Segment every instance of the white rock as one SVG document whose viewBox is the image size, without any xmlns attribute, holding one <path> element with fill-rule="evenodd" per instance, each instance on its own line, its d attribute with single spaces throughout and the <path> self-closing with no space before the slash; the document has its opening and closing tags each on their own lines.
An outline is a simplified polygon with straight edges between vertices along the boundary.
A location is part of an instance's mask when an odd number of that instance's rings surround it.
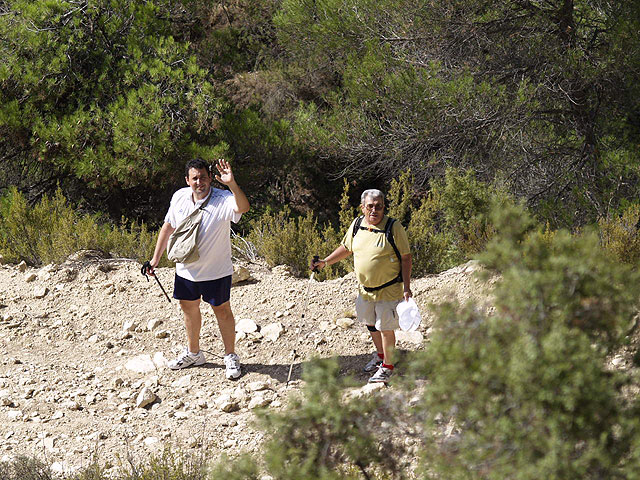
<svg viewBox="0 0 640 480">
<path fill-rule="evenodd" d="M 152 372 L 156 370 L 156 365 L 152 359 L 150 355 L 145 354 L 139 355 L 128 360 L 125 366 L 126 369 L 134 372 L 143 374 Z"/>
<path fill-rule="evenodd" d="M 170 336 L 170 332 L 166 330 L 159 330 L 159 331 L 155 333 L 155 337 L 159 339 L 162 339 L 167 338 Z"/>
<path fill-rule="evenodd" d="M 192 377 L 192 375 L 183 375 L 183 376 L 176 380 L 170 385 L 175 388 L 182 388 L 187 387 L 191 385 Z"/>
<path fill-rule="evenodd" d="M 285 309 L 288 310 L 289 310 L 295 307 L 295 302 L 289 302 L 285 305 Z"/>
<path fill-rule="evenodd" d="M 153 357 L 153 362 L 158 369 L 166 368 L 168 364 L 167 360 L 162 352 L 156 352 Z"/>
<path fill-rule="evenodd" d="M 16 268 L 22 273 L 23 273 L 26 271 L 27 267 L 27 265 L 25 261 L 21 261 L 17 266 Z"/>
<path fill-rule="evenodd" d="M 7 416 L 10 421 L 15 421 L 21 419 L 23 416 L 23 412 L 19 410 L 12 410 L 7 412 Z"/>
<path fill-rule="evenodd" d="M 44 446 L 46 450 L 50 451 L 54 449 L 55 445 L 56 439 L 55 437 L 48 437 L 43 439 L 43 446 Z"/>
<path fill-rule="evenodd" d="M 59 410 L 55 412 L 54 412 L 51 418 L 54 420 L 60 419 L 64 417 L 64 412 Z"/>
<path fill-rule="evenodd" d="M 148 387 L 144 387 L 140 392 L 137 397 L 136 402 L 136 407 L 143 408 L 147 406 L 156 401 L 157 397 L 155 393 Z"/>
<path fill-rule="evenodd" d="M 150 320 L 149 321 L 147 324 L 147 329 L 148 331 L 152 331 L 159 327 L 163 322 L 161 319 L 155 318 Z"/>
<path fill-rule="evenodd" d="M 385 389 L 385 384 L 381 382 L 378 383 L 370 383 L 366 384 L 362 387 L 356 389 L 350 390 L 345 393 L 345 398 L 351 400 L 371 396 L 374 392 Z"/>
<path fill-rule="evenodd" d="M 242 319 L 237 322 L 235 327 L 237 332 L 250 333 L 257 332 L 258 328 L 257 324 L 251 319 Z"/>
<path fill-rule="evenodd" d="M 75 411 L 80 410 L 80 405 L 77 401 L 73 400 L 70 400 L 65 402 L 61 405 L 68 410 Z"/>
<path fill-rule="evenodd" d="M 187 447 L 190 448 L 197 448 L 199 445 L 200 447 L 200 441 L 198 437 L 193 436 L 188 440 L 187 445 Z"/>
<path fill-rule="evenodd" d="M 50 290 L 46 287 L 38 287 L 34 289 L 33 294 L 36 299 L 40 299 L 45 297 L 49 291 Z"/>
<path fill-rule="evenodd" d="M 292 276 L 291 269 L 292 268 L 287 265 L 277 265 L 279 266 L 274 266 L 272 269 L 272 273 L 279 275 L 286 276 Z"/>
<path fill-rule="evenodd" d="M 68 474 L 71 470 L 69 466 L 64 462 L 55 462 L 50 465 L 50 469 L 52 473 L 58 476 L 62 476 Z"/>
<path fill-rule="evenodd" d="M 35 281 L 37 279 L 37 275 L 35 273 L 31 272 L 26 274 L 25 275 L 24 279 L 27 283 Z"/>
<path fill-rule="evenodd" d="M 284 316 L 284 313 L 281 311 L 276 311 L 275 316 L 275 318 L 280 318 Z"/>
<path fill-rule="evenodd" d="M 271 399 L 259 394 L 255 396 L 249 401 L 248 408 L 251 409 L 264 407 L 270 404 L 271 403 Z"/>
<path fill-rule="evenodd" d="M 333 330 L 338 327 L 333 323 L 325 320 L 322 320 L 318 325 L 318 329 L 321 331 L 326 331 Z"/>
<path fill-rule="evenodd" d="M 148 437 L 143 440 L 144 445 L 148 447 L 152 446 L 158 443 L 160 438 L 151 436 L 152 437 Z"/>
<path fill-rule="evenodd" d="M 261 329 L 261 332 L 264 338 L 273 342 L 276 342 L 280 337 L 284 330 L 283 326 L 280 322 L 276 322 L 268 325 Z"/>
<path fill-rule="evenodd" d="M 340 327 L 344 329 L 348 329 L 352 327 L 353 326 L 355 322 L 354 320 L 350 318 L 344 317 L 345 318 L 340 318 L 336 320 L 335 324 Z"/>
<path fill-rule="evenodd" d="M 137 326 L 136 322 L 134 320 L 130 319 L 125 321 L 123 324 L 122 330 L 125 332 L 133 332 L 136 330 Z"/>
<path fill-rule="evenodd" d="M 617 355 L 611 360 L 612 365 L 617 367 L 619 366 L 624 365 L 625 361 L 623 356 Z"/>
<path fill-rule="evenodd" d="M 397 342 L 403 342 L 412 343 L 417 345 L 421 345 L 424 340 L 423 334 L 419 331 L 413 331 L 407 332 L 400 330 L 396 330 L 395 334 Z"/>
<path fill-rule="evenodd" d="M 242 266 L 234 266 L 234 270 L 232 276 L 232 284 L 234 284 L 245 281 L 252 280 L 251 274 L 247 268 Z"/>
<path fill-rule="evenodd" d="M 268 383 L 264 381 L 255 381 L 247 384 L 247 388 L 251 391 L 260 391 L 269 389 L 270 387 Z"/>
<path fill-rule="evenodd" d="M 228 394 L 224 394 L 216 398 L 215 402 L 216 408 L 220 409 L 221 411 L 229 413 L 240 409 L 238 402 L 229 395 Z"/>
</svg>

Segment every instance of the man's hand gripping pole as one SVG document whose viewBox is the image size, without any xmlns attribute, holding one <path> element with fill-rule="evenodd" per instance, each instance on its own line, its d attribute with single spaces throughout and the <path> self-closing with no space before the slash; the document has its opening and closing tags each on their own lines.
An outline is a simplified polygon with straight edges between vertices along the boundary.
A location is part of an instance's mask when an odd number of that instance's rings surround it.
<svg viewBox="0 0 640 480">
<path fill-rule="evenodd" d="M 149 282 L 148 274 L 149 275 L 153 276 L 167 299 L 169 303 L 172 303 L 170 299 L 155 273 L 153 273 L 153 269 L 149 261 L 146 261 L 143 265 L 141 269 L 141 272 Z"/>
</svg>

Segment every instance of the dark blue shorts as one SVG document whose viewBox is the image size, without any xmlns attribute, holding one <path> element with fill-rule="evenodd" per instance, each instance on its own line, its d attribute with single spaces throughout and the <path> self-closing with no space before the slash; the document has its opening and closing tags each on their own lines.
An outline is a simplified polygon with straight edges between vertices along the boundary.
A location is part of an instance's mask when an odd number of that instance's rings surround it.
<svg viewBox="0 0 640 480">
<path fill-rule="evenodd" d="M 179 277 L 176 273 L 175 277 L 173 298 L 180 300 L 199 300 L 200 298 L 213 306 L 218 306 L 230 300 L 230 292 L 232 276 L 231 275 L 215 280 L 195 282 Z"/>
</svg>

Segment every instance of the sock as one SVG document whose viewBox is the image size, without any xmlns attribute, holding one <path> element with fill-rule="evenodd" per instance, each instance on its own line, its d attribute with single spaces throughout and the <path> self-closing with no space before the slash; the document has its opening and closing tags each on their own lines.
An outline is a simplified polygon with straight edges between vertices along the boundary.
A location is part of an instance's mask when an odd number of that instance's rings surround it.
<svg viewBox="0 0 640 480">
<path fill-rule="evenodd" d="M 377 353 L 377 354 L 381 361 L 382 360 L 384 359 L 384 354 L 382 353 Z"/>
<path fill-rule="evenodd" d="M 392 365 L 383 363 L 382 366 L 382 367 L 386 368 L 390 370 L 393 370 L 394 368 L 394 366 Z"/>
</svg>

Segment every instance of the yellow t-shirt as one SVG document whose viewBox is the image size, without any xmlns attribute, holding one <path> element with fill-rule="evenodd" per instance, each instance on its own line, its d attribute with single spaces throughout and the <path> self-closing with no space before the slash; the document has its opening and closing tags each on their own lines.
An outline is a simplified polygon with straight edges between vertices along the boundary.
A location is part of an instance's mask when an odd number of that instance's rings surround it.
<svg viewBox="0 0 640 480">
<path fill-rule="evenodd" d="M 355 273 L 360 285 L 359 292 L 363 299 L 369 301 L 386 301 L 399 300 L 403 298 L 403 282 L 395 283 L 382 289 L 371 292 L 366 292 L 362 286 L 373 287 L 383 285 L 397 276 L 401 269 L 401 265 L 390 242 L 388 242 L 385 234 L 366 230 L 360 230 L 353 237 L 354 220 L 342 240 L 342 244 L 345 248 L 353 253 Z M 392 227 L 392 232 L 395 243 L 401 255 L 410 253 L 408 238 L 405 230 L 399 221 L 395 221 Z M 379 224 L 371 228 L 384 231 L 389 218 L 385 215 Z M 361 227 L 369 227 L 367 221 L 363 218 Z"/>
</svg>

